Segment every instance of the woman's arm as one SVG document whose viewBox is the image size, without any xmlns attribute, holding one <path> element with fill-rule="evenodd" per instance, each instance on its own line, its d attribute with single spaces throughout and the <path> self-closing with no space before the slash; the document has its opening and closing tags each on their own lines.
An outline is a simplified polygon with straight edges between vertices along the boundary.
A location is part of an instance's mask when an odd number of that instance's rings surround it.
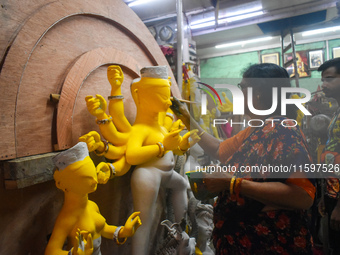
<svg viewBox="0 0 340 255">
<path fill-rule="evenodd" d="M 290 210 L 301 209 L 305 210 L 311 207 L 313 203 L 313 198 L 302 188 L 298 186 L 293 184 L 289 184 L 278 182 L 265 182 L 261 183 L 244 180 L 241 185 L 240 195 L 249 197 L 275 209 L 286 209 Z"/>
<path fill-rule="evenodd" d="M 201 139 L 198 143 L 202 148 L 206 154 L 215 159 L 219 159 L 219 148 L 221 141 L 216 138 L 213 136 L 205 132 L 204 132 L 202 128 L 197 129 L 199 130 L 198 135 L 199 135 Z"/>
<path fill-rule="evenodd" d="M 275 182 L 256 182 L 245 180 L 243 180 L 240 187 L 240 194 L 258 201 L 273 209 L 286 209 L 290 210 L 303 209 L 308 209 L 313 203 L 313 198 L 302 188 L 296 185 L 287 183 Z M 232 176 L 227 173 L 223 173 L 217 172 L 213 174 L 207 174 L 204 180 L 206 186 L 209 191 L 213 193 L 217 193 L 225 190 L 229 191 L 230 187 L 230 181 Z M 301 178 L 302 176 L 298 176 Z"/>
</svg>

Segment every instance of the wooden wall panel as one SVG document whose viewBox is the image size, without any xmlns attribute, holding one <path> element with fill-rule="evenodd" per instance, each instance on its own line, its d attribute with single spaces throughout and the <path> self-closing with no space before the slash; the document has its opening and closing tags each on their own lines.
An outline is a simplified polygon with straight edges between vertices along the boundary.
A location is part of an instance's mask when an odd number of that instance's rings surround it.
<svg viewBox="0 0 340 255">
<path fill-rule="evenodd" d="M 27 19 L 38 9 L 52 1 L 53 0 L 12 0 L 10 1 L 1 1 L 0 16 L 0 35 L 1 33 L 0 42 L 0 54 L 2 60 L 5 55 L 7 50 L 10 46 L 15 38 Z"/>
</svg>

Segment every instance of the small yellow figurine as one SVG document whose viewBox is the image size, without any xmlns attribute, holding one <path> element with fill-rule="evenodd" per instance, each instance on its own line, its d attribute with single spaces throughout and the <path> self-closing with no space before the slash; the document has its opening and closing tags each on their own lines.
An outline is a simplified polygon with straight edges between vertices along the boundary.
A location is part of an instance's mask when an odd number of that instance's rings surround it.
<svg viewBox="0 0 340 255">
<path fill-rule="evenodd" d="M 90 113 L 97 118 L 97 123 L 103 136 L 109 143 L 101 140 L 98 133 L 90 133 L 79 138 L 88 144 L 89 150 L 112 159 L 118 159 L 112 164 L 103 163 L 101 171 L 104 176 L 112 176 L 112 171 L 117 175 L 123 175 L 132 165 L 136 165 L 131 177 L 131 185 L 134 209 L 141 212 L 140 216 L 143 224 L 132 240 L 132 255 L 149 255 L 149 241 L 156 211 L 156 202 L 161 187 L 172 189 L 171 194 L 173 205 L 175 221 L 180 222 L 185 214 L 187 206 L 187 183 L 183 177 L 174 171 L 174 158 L 173 153 L 183 154 L 189 147 L 200 139 L 197 134 L 197 130 L 190 131 L 182 137 L 178 134 L 184 127 L 178 120 L 172 124 L 170 105 L 172 104 L 170 98 L 170 84 L 166 66 L 154 66 L 141 69 L 141 78 L 135 79 L 131 85 L 131 93 L 136 105 L 137 113 L 134 125 L 129 124 L 124 114 L 123 96 L 120 91 L 124 76 L 120 66 L 108 66 L 108 79 L 112 87 L 109 106 L 109 116 L 105 112 L 107 104 L 104 98 L 100 95 L 86 97 L 87 107 Z M 189 142 L 190 135 L 194 141 Z M 118 167 L 118 162 L 123 163 Z M 113 154 L 111 150 L 116 150 Z"/>
<path fill-rule="evenodd" d="M 96 168 L 89 156 L 86 143 L 81 142 L 73 147 L 55 156 L 53 160 L 57 168 L 54 174 L 54 178 L 56 182 L 56 186 L 64 192 L 64 203 L 56 221 L 52 234 L 45 251 L 45 255 L 60 255 L 64 254 L 81 255 L 101 255 L 100 251 L 101 237 L 115 240 L 117 244 L 123 244 L 127 238 L 133 236 L 136 230 L 141 224 L 139 216 L 140 212 L 135 212 L 129 217 L 124 226 L 118 227 L 107 224 L 105 219 L 100 213 L 97 204 L 88 199 L 88 194 L 96 191 L 98 182 Z M 63 250 L 64 243 L 67 238 L 68 242 L 68 251 Z"/>
</svg>

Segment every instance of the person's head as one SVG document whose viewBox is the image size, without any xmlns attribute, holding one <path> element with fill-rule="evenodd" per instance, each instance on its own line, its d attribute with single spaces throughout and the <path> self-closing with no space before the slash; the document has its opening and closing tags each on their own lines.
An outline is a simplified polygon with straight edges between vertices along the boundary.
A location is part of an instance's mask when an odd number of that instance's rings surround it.
<svg viewBox="0 0 340 255">
<path fill-rule="evenodd" d="M 267 63 L 257 64 L 252 65 L 245 70 L 243 74 L 243 78 L 240 84 L 239 84 L 243 92 L 246 100 L 247 96 L 247 87 L 251 87 L 253 90 L 253 105 L 255 109 L 260 110 L 269 110 L 272 106 L 273 88 L 277 88 L 278 98 L 278 103 L 275 111 L 270 115 L 277 116 L 281 115 L 281 88 L 286 87 L 291 87 L 289 75 L 287 71 L 283 68 L 275 64 Z M 287 105 L 287 117 L 296 119 L 296 114 L 297 108 L 293 105 Z M 248 115 L 251 115 L 247 105 L 245 105 L 245 110 Z M 287 94 L 287 97 L 290 97 L 290 94 Z"/>
<path fill-rule="evenodd" d="M 322 64 L 318 69 L 318 71 L 321 71 L 322 77 L 322 88 L 324 93 L 326 97 L 332 97 L 338 99 L 340 99 L 340 58 L 336 58 L 327 61 Z"/>
<path fill-rule="evenodd" d="M 97 188 L 97 178 L 96 169 L 94 164 L 89 155 L 86 143 L 80 142 L 73 147 L 65 151 L 60 153 L 52 159 L 57 168 L 54 173 L 54 177 L 57 187 L 66 193 L 71 192 L 82 196 L 95 191 Z"/>
<path fill-rule="evenodd" d="M 171 94 L 170 87 L 170 83 L 166 66 L 154 66 L 152 67 L 146 67 L 141 69 L 141 78 L 138 78 L 132 81 L 131 88 L 131 93 L 137 107 L 137 109 L 141 107 L 145 108 L 150 112 L 163 112 L 167 110 L 171 104 L 170 95 Z"/>
</svg>

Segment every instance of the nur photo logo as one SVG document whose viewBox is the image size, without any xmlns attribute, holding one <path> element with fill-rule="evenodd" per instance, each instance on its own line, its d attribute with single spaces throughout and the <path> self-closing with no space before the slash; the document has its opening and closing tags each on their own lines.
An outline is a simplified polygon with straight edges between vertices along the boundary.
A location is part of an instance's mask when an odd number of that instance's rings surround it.
<svg viewBox="0 0 340 255">
<path fill-rule="evenodd" d="M 215 89 L 221 89 L 228 90 L 231 92 L 233 99 L 233 115 L 245 115 L 245 99 L 248 105 L 246 105 L 251 113 L 258 116 L 269 116 L 277 110 L 278 104 L 278 97 L 281 95 L 280 105 L 282 117 L 286 115 L 287 105 L 295 105 L 305 115 L 311 116 L 311 114 L 305 107 L 303 104 L 307 102 L 311 99 L 311 95 L 310 91 L 304 88 L 280 87 L 282 88 L 272 87 L 272 106 L 268 109 L 255 109 L 253 102 L 253 87 L 245 87 L 247 96 L 246 100 L 242 90 L 234 85 L 226 84 L 216 84 L 214 88 L 207 84 L 199 82 L 198 83 L 210 89 L 212 93 L 207 88 L 198 88 L 205 92 L 201 94 L 201 114 L 203 115 L 207 114 L 207 94 L 211 96 L 216 106 L 217 104 L 215 98 L 212 94 L 213 92 L 217 97 L 222 106 L 221 98 Z M 258 119 L 252 119 L 248 121 L 248 126 L 257 127 L 263 126 L 265 122 L 272 122 L 272 126 L 275 121 L 280 121 L 282 126 L 287 127 L 297 126 L 296 120 L 290 119 L 280 120 L 271 118 L 266 120 Z M 213 119 L 213 126 L 229 123 L 227 119 Z M 304 98 L 290 98 L 289 94 L 303 94 Z M 230 125 L 241 124 L 245 127 L 246 125 L 246 121 L 240 122 L 233 122 L 229 121 Z M 254 125 L 255 121 L 258 125 Z"/>
</svg>

